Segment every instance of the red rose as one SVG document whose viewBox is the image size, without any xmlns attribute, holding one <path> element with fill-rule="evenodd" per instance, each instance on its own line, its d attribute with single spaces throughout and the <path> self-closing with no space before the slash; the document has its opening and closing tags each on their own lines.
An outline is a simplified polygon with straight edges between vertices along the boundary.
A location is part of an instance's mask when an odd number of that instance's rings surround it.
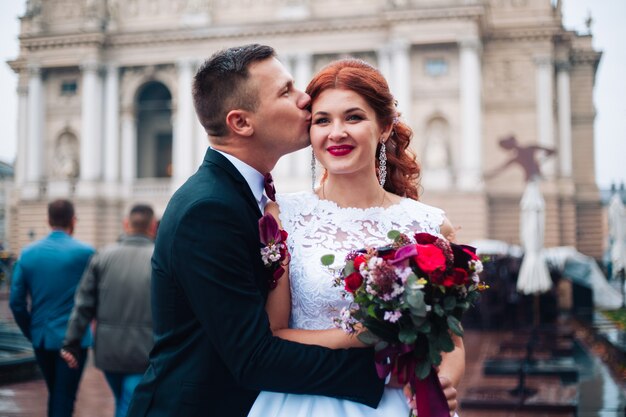
<svg viewBox="0 0 626 417">
<path fill-rule="evenodd" d="M 360 269 L 360 265 L 366 262 L 367 262 L 367 260 L 365 256 L 361 254 L 356 256 L 353 262 L 355 271 L 359 271 Z"/>
<path fill-rule="evenodd" d="M 288 232 L 284 231 L 286 230 L 281 229 L 280 232 L 281 238 L 283 242 L 287 242 L 286 241 L 288 237 Z"/>
<path fill-rule="evenodd" d="M 455 277 L 452 275 L 446 275 L 443 280 L 442 283 L 443 286 L 448 288 L 453 286 L 454 284 L 455 286 Z"/>
<path fill-rule="evenodd" d="M 445 271 L 437 269 L 430 274 L 429 275 L 429 280 L 432 284 L 437 285 L 443 285 L 444 280 L 445 278 L 444 273 Z"/>
<path fill-rule="evenodd" d="M 467 246 L 463 246 L 462 249 L 471 259 L 472 260 L 478 260 L 479 258 L 475 253 L 475 248 L 474 251 L 470 250 L 474 248 L 472 248 Z"/>
<path fill-rule="evenodd" d="M 452 272 L 452 274 L 454 278 L 454 283 L 457 285 L 461 285 L 465 284 L 468 280 L 468 274 L 464 269 L 458 268 L 454 268 Z"/>
<path fill-rule="evenodd" d="M 396 253 L 395 249 L 386 253 L 381 256 L 383 260 L 389 261 L 395 259 Z"/>
<path fill-rule="evenodd" d="M 414 235 L 414 236 L 416 243 L 417 243 L 421 245 L 427 245 L 432 244 L 436 242 L 438 238 L 435 236 L 428 233 L 418 233 Z"/>
<path fill-rule="evenodd" d="M 362 285 L 363 281 L 363 277 L 357 272 L 353 272 L 345 278 L 345 288 L 347 292 L 353 293 Z"/>
<path fill-rule="evenodd" d="M 413 258 L 417 264 L 419 268 L 427 274 L 430 274 L 434 271 L 439 269 L 442 270 L 446 268 L 446 259 L 442 250 L 435 246 L 431 245 L 418 245 L 420 244 L 416 245 L 415 244 L 418 254 Z"/>
</svg>

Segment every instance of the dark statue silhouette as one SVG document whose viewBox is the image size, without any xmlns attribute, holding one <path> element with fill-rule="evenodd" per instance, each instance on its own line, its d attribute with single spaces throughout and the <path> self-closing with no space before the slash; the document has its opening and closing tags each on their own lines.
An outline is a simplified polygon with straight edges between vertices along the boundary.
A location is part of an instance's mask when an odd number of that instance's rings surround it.
<svg viewBox="0 0 626 417">
<path fill-rule="evenodd" d="M 554 149 L 548 148 L 542 146 L 536 145 L 521 146 L 517 141 L 515 136 L 511 135 L 499 140 L 500 147 L 513 153 L 512 157 L 501 165 L 484 174 L 485 179 L 489 179 L 499 174 L 512 164 L 519 164 L 525 172 L 525 181 L 528 182 L 541 178 L 540 163 L 537 157 L 537 153 L 543 153 L 548 157 L 557 153 Z"/>
</svg>

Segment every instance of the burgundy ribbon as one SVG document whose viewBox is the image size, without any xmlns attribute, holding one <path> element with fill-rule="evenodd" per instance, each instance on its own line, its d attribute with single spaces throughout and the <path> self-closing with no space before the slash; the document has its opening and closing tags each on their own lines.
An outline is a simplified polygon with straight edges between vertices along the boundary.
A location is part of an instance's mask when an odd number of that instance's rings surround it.
<svg viewBox="0 0 626 417">
<path fill-rule="evenodd" d="M 381 379 L 386 378 L 391 371 L 396 375 L 399 383 L 404 384 L 409 383 L 413 392 L 416 397 L 416 404 L 418 417 L 449 417 L 450 413 L 447 401 L 437 374 L 435 370 L 431 368 L 429 375 L 423 380 L 419 379 L 415 374 L 415 368 L 418 362 L 412 347 L 405 344 L 397 346 L 389 346 L 375 353 L 376 367 L 378 375 Z"/>
</svg>

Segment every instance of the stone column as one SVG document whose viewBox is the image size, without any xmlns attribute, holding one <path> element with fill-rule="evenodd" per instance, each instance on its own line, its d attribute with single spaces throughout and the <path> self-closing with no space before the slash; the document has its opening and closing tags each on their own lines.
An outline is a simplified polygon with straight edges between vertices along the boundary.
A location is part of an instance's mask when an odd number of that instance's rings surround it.
<svg viewBox="0 0 626 417">
<path fill-rule="evenodd" d="M 568 62 L 557 63 L 557 84 L 558 106 L 559 145 L 560 176 L 564 178 L 569 178 L 572 174 L 572 138 L 570 82 L 570 66 Z"/>
<path fill-rule="evenodd" d="M 131 109 L 127 109 L 122 113 L 121 120 L 121 146 L 122 180 L 123 184 L 129 188 L 132 186 L 136 178 L 137 172 L 137 130 L 135 117 Z"/>
<path fill-rule="evenodd" d="M 481 173 L 482 155 L 482 87 L 480 54 L 482 45 L 478 39 L 466 39 L 459 42 L 460 54 L 460 93 L 461 115 L 461 162 L 460 171 L 457 179 L 459 188 L 468 190 L 480 188 L 482 183 Z"/>
<path fill-rule="evenodd" d="M 102 125 L 101 114 L 102 92 L 102 87 L 99 72 L 100 66 L 98 62 L 93 61 L 85 61 L 81 66 L 82 75 L 81 118 L 80 159 L 80 178 L 84 181 L 95 181 L 101 179 L 101 167 L 102 143 L 101 139 Z"/>
<path fill-rule="evenodd" d="M 295 85 L 300 90 L 304 91 L 310 80 L 312 76 L 313 63 L 312 54 L 304 52 L 299 54 L 295 55 L 294 72 Z"/>
<path fill-rule="evenodd" d="M 37 182 L 41 179 L 42 173 L 41 169 L 43 160 L 42 156 L 43 140 L 43 125 L 45 109 L 43 94 L 41 68 L 37 65 L 33 64 L 28 66 L 29 79 L 28 84 L 28 96 L 27 100 L 28 114 L 27 118 L 28 122 L 27 142 L 26 151 L 26 165 L 25 170 L 27 182 Z"/>
<path fill-rule="evenodd" d="M 120 163 L 120 143 L 119 132 L 120 128 L 119 121 L 119 70 L 116 64 L 109 64 L 106 69 L 105 92 L 105 122 L 104 126 L 105 136 L 105 157 L 104 178 L 107 183 L 115 183 L 119 181 Z"/>
<path fill-rule="evenodd" d="M 192 93 L 192 76 L 193 62 L 189 59 L 177 61 L 178 79 L 178 89 L 177 106 L 174 121 L 173 154 L 173 181 L 172 186 L 176 189 L 192 174 L 193 164 L 193 152 L 194 148 L 193 141 L 193 130 L 194 120 Z"/>
<path fill-rule="evenodd" d="M 554 68 L 552 59 L 548 56 L 535 57 L 536 71 L 536 112 L 538 141 L 539 145 L 547 148 L 556 149 L 554 130 L 553 101 L 553 74 Z M 554 178 L 555 172 L 555 167 L 554 158 L 549 158 L 542 165 L 542 173 L 548 178 Z"/>
<path fill-rule="evenodd" d="M 313 58 L 311 54 L 305 52 L 295 55 L 293 65 L 294 76 L 296 88 L 304 91 L 312 77 L 313 67 Z M 309 147 L 308 147 L 288 155 L 290 164 L 289 170 L 294 177 L 310 177 L 310 156 L 311 152 Z"/>
<path fill-rule="evenodd" d="M 410 69 L 410 43 L 403 39 L 394 39 L 390 45 L 391 51 L 391 66 L 392 92 L 398 104 L 398 109 L 401 113 L 404 120 L 410 123 L 411 117 L 412 93 L 412 89 Z"/>
<path fill-rule="evenodd" d="M 15 184 L 19 187 L 26 181 L 27 155 L 27 144 L 29 139 L 28 134 L 28 87 L 20 84 L 17 89 L 18 98 L 17 129 L 17 148 L 15 176 Z"/>
<path fill-rule="evenodd" d="M 388 45 L 384 45 L 378 49 L 377 54 L 378 64 L 378 68 L 387 81 L 389 85 L 390 91 L 395 91 L 391 84 L 392 83 L 391 60 L 390 51 Z"/>
</svg>

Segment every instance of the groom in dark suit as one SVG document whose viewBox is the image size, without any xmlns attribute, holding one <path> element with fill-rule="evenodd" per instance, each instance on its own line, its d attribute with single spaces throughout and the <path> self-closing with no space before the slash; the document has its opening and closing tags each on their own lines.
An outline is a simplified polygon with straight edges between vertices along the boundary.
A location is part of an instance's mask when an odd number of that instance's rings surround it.
<svg viewBox="0 0 626 417">
<path fill-rule="evenodd" d="M 281 156 L 307 146 L 310 120 L 309 96 L 294 87 L 292 78 L 276 58 L 271 46 L 248 45 L 221 51 L 213 55 L 197 72 L 193 86 L 194 103 L 198 117 L 209 136 L 211 145 L 200 168 L 173 196 L 160 223 L 153 260 L 152 293 L 155 345 L 151 353 L 150 366 L 136 390 L 128 416 L 245 417 L 260 390 L 315 394 L 344 398 L 376 407 L 382 395 L 383 383 L 376 375 L 372 349 L 336 350 L 298 344 L 273 337 L 265 310 L 271 275 L 261 261 L 258 221 L 269 196 L 264 191 L 264 174 L 269 173 Z"/>
</svg>

